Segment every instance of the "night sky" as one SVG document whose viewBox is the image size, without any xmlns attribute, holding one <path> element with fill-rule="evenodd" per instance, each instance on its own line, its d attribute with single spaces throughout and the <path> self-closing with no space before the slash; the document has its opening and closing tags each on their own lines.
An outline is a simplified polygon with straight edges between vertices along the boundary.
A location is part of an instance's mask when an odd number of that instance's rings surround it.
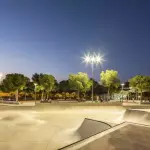
<svg viewBox="0 0 150 150">
<path fill-rule="evenodd" d="M 150 75 L 150 0 L 39 0 L 0 0 L 0 72 L 16 72 L 23 73 L 29 77 L 36 72 L 40 72 L 52 74 L 59 80 L 66 79 L 70 73 L 87 72 L 91 77 L 91 69 L 83 64 L 81 58 L 85 52 L 100 52 L 105 55 L 105 61 L 102 66 L 102 68 L 98 67 L 95 73 L 95 79 L 99 80 L 99 76 L 100 70 L 113 69 L 118 70 L 122 82 L 137 74 Z"/>
</svg>

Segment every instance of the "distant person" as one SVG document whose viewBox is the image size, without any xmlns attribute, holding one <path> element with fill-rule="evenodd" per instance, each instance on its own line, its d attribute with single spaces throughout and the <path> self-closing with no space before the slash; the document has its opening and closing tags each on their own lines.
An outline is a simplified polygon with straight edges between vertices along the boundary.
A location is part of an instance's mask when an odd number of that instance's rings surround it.
<svg viewBox="0 0 150 150">
<path fill-rule="evenodd" d="M 50 99 L 48 99 L 48 102 L 51 103 L 53 101 Z"/>
<path fill-rule="evenodd" d="M 100 102 L 103 102 L 103 100 L 100 96 Z"/>
<path fill-rule="evenodd" d="M 132 98 L 132 99 L 134 103 L 134 98 Z"/>
</svg>

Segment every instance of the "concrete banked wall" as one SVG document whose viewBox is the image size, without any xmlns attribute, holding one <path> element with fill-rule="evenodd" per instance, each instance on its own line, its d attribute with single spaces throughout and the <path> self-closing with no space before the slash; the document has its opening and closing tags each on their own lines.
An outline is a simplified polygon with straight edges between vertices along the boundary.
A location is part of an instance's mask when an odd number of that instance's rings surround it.
<svg viewBox="0 0 150 150">
<path fill-rule="evenodd" d="M 149 125 L 150 125 L 150 112 L 146 111 L 128 109 L 128 111 L 127 109 L 124 115 L 123 120 L 124 121 L 131 122 L 140 124 Z"/>
<path fill-rule="evenodd" d="M 91 119 L 85 118 L 83 122 L 80 127 L 76 130 L 76 135 L 77 133 L 80 138 L 80 140 L 76 142 L 78 142 L 84 140 L 95 135 L 104 131 L 111 128 L 112 126 L 110 124 L 100 121 Z M 58 149 L 61 150 L 62 150 L 66 148 L 67 147 L 69 147 L 67 146 L 62 148 Z M 74 144 L 69 144 L 71 145 L 75 144 L 73 143 Z"/>
<path fill-rule="evenodd" d="M 81 140 L 85 139 L 94 135 L 107 129 L 112 128 L 110 127 L 112 126 L 107 123 L 100 121 L 90 119 L 86 118 L 85 118 L 83 122 L 77 131 L 77 133 L 81 138 Z"/>
</svg>

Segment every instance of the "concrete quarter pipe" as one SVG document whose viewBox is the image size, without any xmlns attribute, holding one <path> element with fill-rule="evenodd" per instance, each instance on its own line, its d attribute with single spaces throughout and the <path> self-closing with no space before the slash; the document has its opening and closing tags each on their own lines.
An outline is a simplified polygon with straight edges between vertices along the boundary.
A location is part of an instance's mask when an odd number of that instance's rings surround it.
<svg viewBox="0 0 150 150">
<path fill-rule="evenodd" d="M 76 130 L 76 134 L 80 137 L 80 140 L 76 142 L 76 143 L 83 140 L 88 138 L 99 133 L 111 128 L 112 126 L 109 124 L 108 123 L 96 120 L 85 118 L 80 127 Z M 58 150 L 63 150 L 65 147 L 61 148 Z M 68 147 L 67 145 L 66 147 Z"/>
<path fill-rule="evenodd" d="M 136 123 L 147 125 L 150 125 L 150 112 L 145 111 L 128 109 L 127 111 L 126 109 L 126 111 L 123 118 L 124 121 Z"/>
<path fill-rule="evenodd" d="M 77 131 L 77 133 L 81 138 L 82 140 L 92 136 L 107 129 L 112 128 L 110 127 L 112 126 L 107 123 L 99 121 L 86 118 L 85 118 L 83 122 Z"/>
</svg>

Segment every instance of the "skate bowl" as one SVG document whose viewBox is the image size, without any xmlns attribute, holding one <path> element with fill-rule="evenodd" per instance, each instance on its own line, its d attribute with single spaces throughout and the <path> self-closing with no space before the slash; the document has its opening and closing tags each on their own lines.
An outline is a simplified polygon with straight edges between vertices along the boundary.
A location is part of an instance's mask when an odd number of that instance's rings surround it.
<svg viewBox="0 0 150 150">
<path fill-rule="evenodd" d="M 150 138 L 150 112 L 141 110 L 135 110 L 127 109 L 123 115 L 122 119 L 122 123 L 113 126 L 107 123 L 86 118 L 78 129 L 77 132 L 79 136 L 80 134 L 81 140 L 71 144 L 59 149 L 60 150 L 82 150 L 89 149 L 87 150 L 103 149 L 107 149 L 111 150 L 118 149 L 129 149 L 138 150 L 142 149 L 149 150 L 150 148 L 149 142 Z"/>
</svg>

